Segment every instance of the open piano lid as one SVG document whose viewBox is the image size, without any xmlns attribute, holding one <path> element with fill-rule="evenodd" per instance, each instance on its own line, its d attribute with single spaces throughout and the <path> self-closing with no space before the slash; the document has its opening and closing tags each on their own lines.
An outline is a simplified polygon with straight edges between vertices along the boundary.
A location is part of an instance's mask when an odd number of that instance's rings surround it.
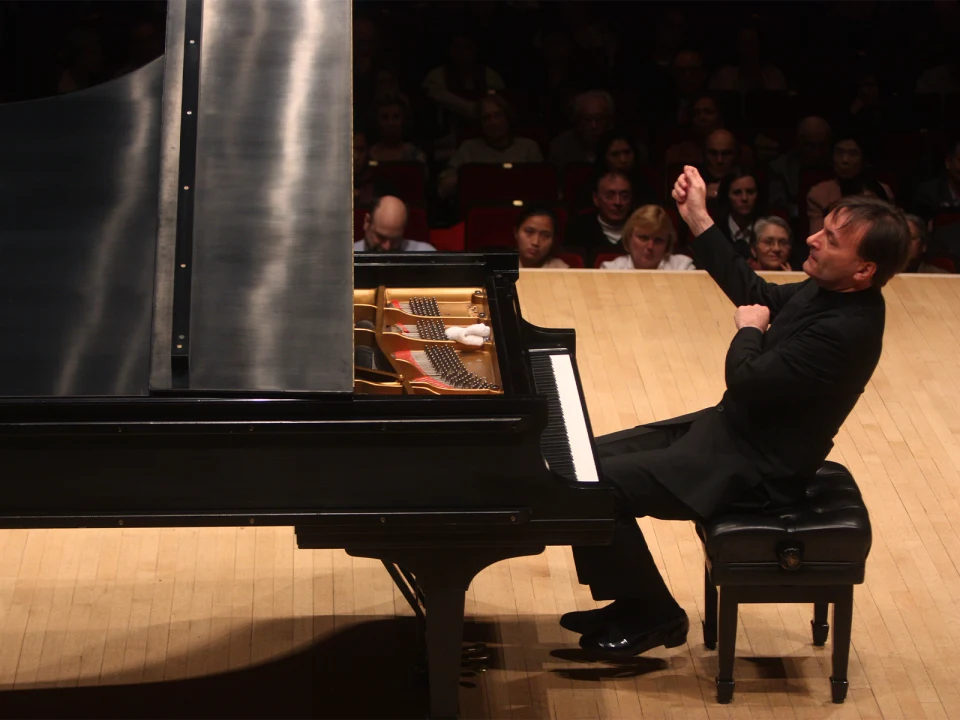
<svg viewBox="0 0 960 720">
<path fill-rule="evenodd" d="M 172 0 L 168 5 L 166 56 L 124 77 L 87 90 L 58 97 L 0 107 L 0 142 L 6 143 L 2 173 L 5 188 L 0 225 L 0 396 L 134 396 L 155 393 L 197 394 L 350 393 L 353 387 L 352 141 L 351 137 L 350 4 L 335 0 L 275 0 L 267 4 L 244 0 Z"/>
</svg>

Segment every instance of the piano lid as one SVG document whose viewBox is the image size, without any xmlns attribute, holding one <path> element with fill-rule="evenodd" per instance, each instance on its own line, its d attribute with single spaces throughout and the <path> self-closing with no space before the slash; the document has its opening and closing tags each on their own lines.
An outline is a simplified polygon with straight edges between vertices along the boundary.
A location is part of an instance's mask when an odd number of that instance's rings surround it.
<svg viewBox="0 0 960 720">
<path fill-rule="evenodd" d="M 0 396 L 35 396 L 147 395 L 157 206 L 162 60 L 157 60 L 123 77 L 83 91 L 20 103 L 0 104 L 0 187 L 0 374 Z"/>
<path fill-rule="evenodd" d="M 351 393 L 353 386 L 352 117 L 350 3 L 339 0 L 192 0 L 171 4 L 168 26 L 164 122 L 166 132 L 161 222 L 151 389 L 157 390 Z M 179 362 L 170 373 L 171 353 Z"/>
</svg>

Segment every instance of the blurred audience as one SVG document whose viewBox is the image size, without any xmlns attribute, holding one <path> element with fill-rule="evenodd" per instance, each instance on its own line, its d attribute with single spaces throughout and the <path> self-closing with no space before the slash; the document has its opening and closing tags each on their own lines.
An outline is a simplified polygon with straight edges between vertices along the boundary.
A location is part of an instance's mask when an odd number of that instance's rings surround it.
<svg viewBox="0 0 960 720">
<path fill-rule="evenodd" d="M 848 133 L 843 133 L 838 136 L 833 149 L 833 169 L 835 177 L 814 185 L 807 194 L 807 211 L 809 222 L 809 231 L 812 235 L 822 229 L 824 217 L 836 202 L 845 197 L 855 195 L 871 195 L 887 201 L 894 201 L 893 191 L 888 184 L 879 181 L 865 162 L 864 142 Z"/>
<path fill-rule="evenodd" d="M 765 210 L 760 194 L 761 187 L 755 174 L 742 168 L 735 168 L 725 176 L 719 185 L 715 218 L 718 229 L 727 237 L 741 256 L 749 259 L 754 241 L 754 225 Z"/>
<path fill-rule="evenodd" d="M 923 218 L 909 213 L 906 217 L 910 228 L 911 237 L 910 258 L 908 265 L 903 272 L 912 273 L 943 273 L 942 269 L 928 262 L 927 257 L 931 237 Z"/>
<path fill-rule="evenodd" d="M 796 143 L 793 149 L 777 158 L 768 166 L 769 180 L 769 202 L 772 207 L 786 211 L 791 219 L 795 220 L 799 215 L 798 200 L 801 174 L 806 170 L 829 168 L 830 154 L 831 127 L 828 122 L 821 117 L 809 116 L 800 121 L 797 127 Z"/>
<path fill-rule="evenodd" d="M 373 106 L 378 132 L 378 140 L 369 149 L 370 159 L 380 162 L 405 161 L 415 161 L 426 164 L 426 156 L 421 150 L 405 140 L 411 123 L 411 113 L 408 100 L 402 94 L 394 92 L 380 93 L 374 100 Z"/>
<path fill-rule="evenodd" d="M 506 100 L 501 95 L 489 94 L 482 97 L 479 102 L 480 116 L 480 137 L 465 140 L 460 146 L 441 175 L 438 191 L 441 198 L 448 198 L 454 194 L 457 186 L 457 172 L 460 166 L 470 163 L 522 163 L 543 162 L 543 156 L 537 143 L 530 139 L 514 137 L 512 128 L 514 121 L 512 110 Z"/>
<path fill-rule="evenodd" d="M 622 245 L 627 254 L 601 263 L 600 269 L 686 270 L 694 269 L 693 259 L 685 255 L 673 253 L 677 242 L 677 232 L 669 215 L 662 207 L 655 205 L 645 205 L 636 210 L 625 223 L 622 235 Z"/>
<path fill-rule="evenodd" d="M 914 205 L 917 214 L 929 221 L 937 214 L 943 212 L 960 212 L 960 134 L 949 142 L 943 158 L 944 170 L 938 177 L 920 184 L 917 190 Z"/>
<path fill-rule="evenodd" d="M 736 34 L 736 51 L 739 64 L 723 66 L 710 81 L 710 89 L 717 91 L 735 91 L 744 94 L 750 90 L 787 91 L 787 82 L 782 72 L 771 64 L 763 62 L 761 58 L 761 46 L 758 32 L 752 28 L 744 28 Z"/>
<path fill-rule="evenodd" d="M 577 96 L 574 103 L 572 123 L 572 127 L 557 137 L 551 142 L 548 154 L 549 161 L 561 170 L 571 163 L 592 163 L 596 161 L 597 145 L 601 136 L 613 127 L 615 115 L 615 108 L 613 99 L 608 92 L 593 90 Z"/>
</svg>

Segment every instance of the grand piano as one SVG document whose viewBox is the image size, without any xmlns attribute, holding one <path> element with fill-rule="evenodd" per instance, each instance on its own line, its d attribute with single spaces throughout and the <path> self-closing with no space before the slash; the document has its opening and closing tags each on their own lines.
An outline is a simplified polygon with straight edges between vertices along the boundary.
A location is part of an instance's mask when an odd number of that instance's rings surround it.
<svg viewBox="0 0 960 720">
<path fill-rule="evenodd" d="M 78 93 L 0 107 L 4 187 L 0 226 L 0 465 L 3 469 L 0 528 L 270 525 L 294 525 L 299 548 L 334 548 L 382 560 L 419 616 L 433 717 L 456 717 L 465 593 L 475 573 L 504 558 L 540 553 L 546 545 L 608 543 L 613 527 L 613 494 L 600 476 L 577 369 L 574 332 L 536 327 L 523 320 L 517 294 L 518 264 L 516 254 L 352 254 L 350 5 L 340 0 L 170 0 L 165 56 L 123 77 Z"/>
</svg>

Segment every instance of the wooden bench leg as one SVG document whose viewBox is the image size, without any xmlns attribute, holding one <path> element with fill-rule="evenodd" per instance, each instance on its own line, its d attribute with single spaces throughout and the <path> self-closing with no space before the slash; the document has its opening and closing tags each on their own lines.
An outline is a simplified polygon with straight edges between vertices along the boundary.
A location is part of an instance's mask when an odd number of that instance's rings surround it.
<svg viewBox="0 0 960 720">
<path fill-rule="evenodd" d="M 733 670 L 736 642 L 738 615 L 738 599 L 733 588 L 722 588 L 719 595 L 719 673 L 716 680 L 717 688 L 717 701 L 722 704 L 729 703 L 732 699 L 734 688 Z"/>
<path fill-rule="evenodd" d="M 829 632 L 828 613 L 829 603 L 815 603 L 814 608 L 814 617 L 811 623 L 813 635 L 813 645 L 820 647 L 824 646 L 827 640 Z"/>
<path fill-rule="evenodd" d="M 704 608 L 705 618 L 703 624 L 703 634 L 705 647 L 711 650 L 716 650 L 717 641 L 718 592 L 710 577 L 709 571 L 705 563 L 704 568 Z"/>
<path fill-rule="evenodd" d="M 834 631 L 831 685 L 833 703 L 843 703 L 848 689 L 847 672 L 851 637 L 853 606 L 853 585 L 844 588 L 834 603 L 834 615 L 833 619 Z"/>
</svg>

